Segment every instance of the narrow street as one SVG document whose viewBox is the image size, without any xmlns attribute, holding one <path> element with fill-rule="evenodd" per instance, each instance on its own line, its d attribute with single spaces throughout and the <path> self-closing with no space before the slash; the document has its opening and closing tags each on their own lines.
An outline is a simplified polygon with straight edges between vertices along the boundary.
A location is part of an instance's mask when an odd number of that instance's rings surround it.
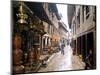
<svg viewBox="0 0 100 75">
<path fill-rule="evenodd" d="M 60 53 L 62 52 L 61 51 L 55 54 L 54 58 L 51 60 L 47 66 L 48 67 L 41 67 L 39 71 L 37 72 L 42 72 L 53 71 L 57 71 L 70 70 L 78 70 L 76 69 L 80 70 L 78 69 L 84 69 L 84 64 L 81 60 L 81 58 L 80 60 L 78 56 L 73 56 L 72 54 L 72 50 L 70 46 L 66 46 L 64 49 L 65 53 L 64 55 Z"/>
<path fill-rule="evenodd" d="M 16 74 L 28 73 L 39 72 L 47 72 L 58 71 L 77 70 L 81 70 L 96 69 L 96 23 L 96 8 L 95 6 L 79 5 L 69 5 L 71 4 L 66 5 L 53 3 L 37 2 L 28 2 L 22 1 L 16 2 L 18 1 L 12 1 L 12 5 L 13 13 L 12 17 L 13 33 L 12 38 L 13 38 L 12 42 L 13 56 L 12 54 L 13 60 L 13 73 Z"/>
</svg>

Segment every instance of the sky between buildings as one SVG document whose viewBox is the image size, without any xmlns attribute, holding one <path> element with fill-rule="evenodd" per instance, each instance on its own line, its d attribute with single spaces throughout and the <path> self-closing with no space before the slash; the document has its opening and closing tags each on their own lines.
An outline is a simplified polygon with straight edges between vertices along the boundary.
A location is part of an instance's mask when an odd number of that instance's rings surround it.
<svg viewBox="0 0 100 75">
<path fill-rule="evenodd" d="M 68 31 L 70 31 L 68 23 L 67 10 L 67 5 L 63 4 L 56 4 L 58 9 L 59 14 L 63 15 L 62 16 L 62 18 L 61 18 L 64 23 L 66 24 Z"/>
</svg>

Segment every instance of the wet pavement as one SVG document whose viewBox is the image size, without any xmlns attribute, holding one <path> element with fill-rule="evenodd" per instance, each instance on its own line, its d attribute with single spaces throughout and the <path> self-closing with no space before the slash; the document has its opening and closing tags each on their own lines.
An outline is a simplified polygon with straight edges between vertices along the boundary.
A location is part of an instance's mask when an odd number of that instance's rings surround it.
<svg viewBox="0 0 100 75">
<path fill-rule="evenodd" d="M 55 54 L 55 55 L 52 59 L 48 64 L 47 67 L 41 67 L 38 72 L 42 72 L 53 71 L 58 71 L 71 70 L 84 69 L 84 67 L 85 65 L 79 57 L 75 55 L 72 55 L 72 50 L 70 46 L 66 46 L 64 49 L 65 53 L 64 55 L 60 53 L 62 52 L 61 51 Z"/>
</svg>

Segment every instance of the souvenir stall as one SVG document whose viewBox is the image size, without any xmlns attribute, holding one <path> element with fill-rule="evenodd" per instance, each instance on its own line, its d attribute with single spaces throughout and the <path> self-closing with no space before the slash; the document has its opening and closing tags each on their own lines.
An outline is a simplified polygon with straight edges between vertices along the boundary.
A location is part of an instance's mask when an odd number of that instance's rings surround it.
<svg viewBox="0 0 100 75">
<path fill-rule="evenodd" d="M 32 12 L 28 8 L 23 2 L 21 2 L 17 4 L 16 7 L 13 7 L 15 11 L 13 11 L 13 16 L 14 14 L 13 21 L 14 19 L 13 24 L 13 30 L 12 34 L 13 40 L 12 45 L 13 43 L 12 47 L 13 51 L 12 50 L 13 54 L 13 73 L 25 73 L 36 72 L 40 66 L 41 64 L 39 60 L 40 55 L 41 53 L 42 41 L 42 37 L 45 32 L 44 33 L 44 29 L 42 21 Z"/>
</svg>

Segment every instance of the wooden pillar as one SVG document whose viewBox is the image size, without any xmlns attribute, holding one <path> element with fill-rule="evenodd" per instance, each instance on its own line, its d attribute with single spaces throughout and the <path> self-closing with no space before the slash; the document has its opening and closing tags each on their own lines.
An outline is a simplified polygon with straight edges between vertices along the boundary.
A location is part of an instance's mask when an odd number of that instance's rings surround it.
<svg viewBox="0 0 100 75">
<path fill-rule="evenodd" d="M 85 59 L 87 55 L 87 33 L 85 36 L 86 40 L 85 38 L 86 44 L 85 43 L 86 46 L 85 55 Z"/>
<path fill-rule="evenodd" d="M 92 68 L 96 69 L 96 51 L 97 53 L 96 48 L 96 30 L 94 30 L 93 35 L 94 39 L 93 37 L 94 44 L 94 48 L 93 57 L 94 55 L 93 59 L 94 61 L 93 60 L 94 64 L 93 66 L 95 66 Z"/>
<path fill-rule="evenodd" d="M 76 55 L 78 55 L 78 51 L 77 44 L 77 37 L 76 39 Z"/>
</svg>

